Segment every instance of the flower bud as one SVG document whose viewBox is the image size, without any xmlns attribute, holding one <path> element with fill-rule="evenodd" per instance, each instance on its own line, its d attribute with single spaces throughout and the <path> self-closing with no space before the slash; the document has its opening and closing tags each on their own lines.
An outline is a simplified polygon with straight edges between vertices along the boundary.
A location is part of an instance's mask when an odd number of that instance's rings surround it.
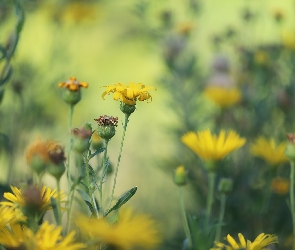
<svg viewBox="0 0 295 250">
<path fill-rule="evenodd" d="M 120 109 L 123 113 L 128 115 L 132 114 L 135 110 L 136 109 L 136 105 L 129 105 L 123 102 L 121 102 L 120 105 Z"/>
<path fill-rule="evenodd" d="M 286 146 L 285 153 L 286 157 L 291 161 L 295 161 L 295 134 L 287 134 L 287 137 L 288 141 Z"/>
<path fill-rule="evenodd" d="M 82 154 L 87 150 L 89 149 L 90 145 L 90 140 L 92 133 L 92 129 L 91 124 L 87 123 L 86 123 L 82 129 L 80 129 L 76 128 L 72 130 L 72 135 L 73 133 L 74 137 L 73 149 L 77 152 L 81 154 Z"/>
<path fill-rule="evenodd" d="M 79 90 L 75 91 L 71 91 L 71 90 L 65 88 L 64 90 L 63 88 L 62 96 L 63 100 L 67 103 L 71 105 L 76 105 L 81 99 L 81 91 Z"/>
<path fill-rule="evenodd" d="M 227 194 L 231 192 L 233 188 L 233 182 L 231 178 L 221 178 L 220 182 L 219 180 L 218 190 L 219 192 Z"/>
<path fill-rule="evenodd" d="M 47 165 L 49 165 L 38 155 L 34 155 L 31 160 L 30 164 L 29 164 L 32 169 L 38 176 L 42 176 L 45 173 Z"/>
<path fill-rule="evenodd" d="M 65 159 L 64 152 L 63 148 L 59 145 L 55 145 L 54 147 L 49 149 L 48 154 L 49 152 L 50 162 L 50 163 L 47 168 L 47 172 L 57 179 L 58 180 L 61 178 L 65 171 L 65 167 L 64 163 Z"/>
<path fill-rule="evenodd" d="M 187 184 L 187 173 L 184 166 L 183 167 L 182 165 L 177 167 L 174 173 L 174 179 L 173 177 L 174 183 L 178 186 L 183 186 Z"/>
<path fill-rule="evenodd" d="M 117 126 L 118 121 L 118 117 L 114 117 L 105 115 L 104 116 L 100 116 L 98 119 L 94 119 L 98 124 L 98 128 L 97 132 L 98 134 L 102 139 L 109 140 L 115 135 L 116 131 L 115 127 Z"/>
</svg>

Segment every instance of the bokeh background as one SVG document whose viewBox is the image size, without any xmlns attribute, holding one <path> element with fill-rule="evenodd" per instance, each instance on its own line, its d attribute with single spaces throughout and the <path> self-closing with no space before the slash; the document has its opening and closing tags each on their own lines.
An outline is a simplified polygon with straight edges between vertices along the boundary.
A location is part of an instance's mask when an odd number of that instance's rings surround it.
<svg viewBox="0 0 295 250">
<path fill-rule="evenodd" d="M 291 120 L 285 128 L 286 111 L 281 111 L 279 104 L 287 106 L 292 114 L 293 100 L 284 92 L 291 83 L 295 44 L 295 2 L 290 0 L 283 1 L 225 0 L 186 0 L 182 1 L 162 0 L 102 0 L 98 1 L 84 0 L 56 1 L 52 0 L 34 1 L 20 1 L 25 10 L 25 21 L 15 53 L 10 62 L 14 70 L 9 82 L 2 86 L 4 93 L 0 108 L 0 131 L 12 138 L 13 150 L 9 152 L 5 146 L 1 147 L 0 159 L 1 169 L 0 181 L 5 184 L 10 166 L 15 166 L 11 179 L 15 184 L 24 181 L 30 174 L 24 156 L 26 145 L 37 137 L 52 138 L 66 144 L 68 136 L 68 108 L 61 98 L 61 92 L 56 85 L 72 76 L 76 76 L 78 80 L 88 82 L 90 87 L 83 90 L 83 99 L 75 108 L 73 127 L 80 127 L 86 122 L 91 122 L 95 129 L 94 118 L 104 115 L 118 116 L 120 125 L 124 118 L 119 109 L 119 102 L 114 101 L 111 96 L 107 96 L 106 100 L 102 100 L 103 86 L 121 82 L 139 82 L 156 87 L 158 91 L 150 91 L 153 98 L 151 103 L 138 103 L 136 112 L 131 116 L 127 131 L 119 173 L 116 196 L 135 186 L 139 187 L 137 194 L 130 200 L 130 204 L 141 211 L 149 213 L 160 222 L 164 237 L 169 242 L 177 236 L 183 237 L 176 188 L 172 180 L 173 170 L 188 158 L 193 158 L 189 151 L 181 152 L 179 136 L 187 131 L 208 128 L 216 128 L 221 109 L 205 98 L 201 90 L 211 80 L 216 59 L 227 65 L 229 77 L 244 90 L 243 95 L 258 96 L 262 101 L 268 90 L 277 91 L 276 86 L 280 86 L 281 90 L 280 95 L 272 97 L 269 102 L 275 102 L 276 112 L 271 120 L 261 118 L 259 124 L 267 121 L 274 125 L 255 130 L 256 125 L 250 125 L 245 129 L 241 126 L 233 129 L 242 131 L 242 136 L 257 135 L 263 130 L 267 136 L 272 133 L 279 138 L 289 129 L 295 128 Z M 0 44 L 7 44 L 16 22 L 17 17 L 10 1 L 0 0 Z M 254 67 L 266 77 L 261 81 L 267 85 L 256 89 L 250 89 L 241 83 L 246 64 Z M 200 204 L 200 197 L 193 191 L 194 185 L 188 185 L 185 190 L 187 210 L 196 212 Z M 109 145 L 110 159 L 116 162 L 123 127 L 119 125 L 116 135 Z M 235 111 L 234 116 L 252 119 L 252 114 L 245 111 L 253 108 L 253 103 L 249 102 Z M 271 52 L 278 51 L 283 47 L 288 49 L 281 52 L 293 59 L 281 62 L 278 55 L 270 58 Z M 181 97 L 182 89 L 186 89 L 191 94 L 188 101 L 185 95 Z M 232 124 L 240 124 L 221 119 L 220 124 Z M 270 78 L 273 82 L 269 86 L 265 80 Z M 184 51 L 185 57 L 177 58 Z M 194 87 L 187 87 L 187 82 Z"/>
</svg>

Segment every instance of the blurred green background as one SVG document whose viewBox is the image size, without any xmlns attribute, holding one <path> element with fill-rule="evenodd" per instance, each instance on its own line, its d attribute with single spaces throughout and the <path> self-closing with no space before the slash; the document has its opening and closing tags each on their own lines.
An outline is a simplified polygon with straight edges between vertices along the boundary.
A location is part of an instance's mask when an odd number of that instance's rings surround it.
<svg viewBox="0 0 295 250">
<path fill-rule="evenodd" d="M 182 25 L 190 25 L 190 49 L 198 55 L 198 66 L 205 82 L 210 74 L 210 67 L 212 59 L 217 52 L 228 55 L 234 68 L 239 64 L 238 59 L 230 45 L 224 45 L 217 51 L 212 42 L 221 30 L 231 27 L 242 33 L 244 45 L 261 44 L 278 41 L 281 35 L 295 30 L 294 15 L 295 2 L 290 0 L 280 2 L 267 0 L 254 1 L 217 0 L 189 1 L 159 0 L 65 1 L 43 1 L 22 1 L 26 15 L 25 22 L 15 54 L 11 61 L 14 71 L 9 83 L 5 85 L 5 92 L 0 111 L 0 122 L 2 132 L 17 136 L 13 157 L 13 163 L 18 171 L 12 176 L 15 183 L 30 176 L 24 157 L 25 146 L 38 136 L 55 139 L 66 145 L 68 126 L 68 108 L 61 98 L 61 90 L 57 88 L 58 83 L 66 80 L 71 76 L 76 76 L 78 80 L 88 82 L 90 88 L 82 90 L 84 99 L 75 108 L 73 127 L 80 127 L 86 122 L 91 122 L 95 129 L 96 124 L 93 119 L 105 114 L 119 117 L 119 125 L 124 118 L 119 109 L 119 102 L 114 101 L 111 96 L 107 96 L 106 100 L 102 100 L 103 86 L 121 82 L 139 82 L 156 87 L 157 91 L 150 91 L 153 98 L 151 103 L 138 103 L 136 112 L 131 116 L 127 131 L 116 192 L 117 196 L 134 186 L 138 187 L 138 193 L 129 202 L 141 211 L 150 213 L 161 222 L 164 234 L 168 239 L 179 230 L 180 216 L 177 200 L 176 188 L 172 181 L 173 169 L 178 166 L 171 160 L 171 169 L 167 171 L 161 167 L 163 159 L 173 158 L 176 145 L 170 128 L 180 123 L 175 110 L 180 103 L 174 102 L 171 94 L 161 82 L 162 76 L 167 69 L 163 62 L 165 38 L 160 31 L 165 13 L 172 13 L 175 26 L 171 30 L 176 30 Z M 15 24 L 15 17 L 13 7 L 8 1 L 1 0 L 0 42 L 6 44 Z M 118 125 L 117 133 L 108 146 L 111 160 L 116 161 L 123 127 Z M 10 157 L 2 151 L 0 155 L 1 172 L 0 181 L 5 184 Z M 246 28 L 241 16 L 246 8 L 257 14 L 258 22 Z M 188 186 L 186 196 L 188 209 L 193 210 L 198 205 L 193 193 Z M 272 12 L 279 9 L 286 17 L 281 28 L 276 25 Z M 214 112 L 215 107 L 209 104 L 204 109 L 209 112 Z M 16 90 L 17 82 L 21 85 L 21 95 Z M 196 78 L 196 85 L 200 84 Z"/>
</svg>

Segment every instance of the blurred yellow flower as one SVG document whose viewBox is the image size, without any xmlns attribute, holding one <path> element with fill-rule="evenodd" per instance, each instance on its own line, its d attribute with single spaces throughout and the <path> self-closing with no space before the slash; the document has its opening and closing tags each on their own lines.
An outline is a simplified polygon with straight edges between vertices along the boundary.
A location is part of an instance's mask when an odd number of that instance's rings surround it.
<svg viewBox="0 0 295 250">
<path fill-rule="evenodd" d="M 23 193 L 26 191 L 18 189 L 17 187 L 11 186 L 11 189 L 13 193 L 6 192 L 5 191 L 4 196 L 8 201 L 6 201 L 0 202 L 1 205 L 10 207 L 19 208 L 23 208 L 27 205 L 29 205 L 28 203 L 30 199 L 28 198 L 26 194 Z M 61 202 L 65 202 L 66 194 L 62 191 L 58 194 L 56 187 L 53 191 L 50 187 L 43 186 L 40 190 L 40 201 L 39 208 L 38 206 L 39 211 L 46 211 L 51 209 L 52 208 L 51 203 L 51 197 L 57 199 L 59 194 Z"/>
<path fill-rule="evenodd" d="M 271 187 L 272 191 L 280 195 L 284 195 L 288 193 L 289 192 L 290 182 L 288 179 L 279 177 L 277 177 L 273 179 L 271 183 Z"/>
<path fill-rule="evenodd" d="M 239 89 L 232 87 L 234 88 L 227 88 L 215 86 L 209 86 L 205 88 L 204 93 L 209 99 L 221 107 L 228 107 L 233 105 L 237 103 L 241 100 L 241 93 Z"/>
<path fill-rule="evenodd" d="M 285 156 L 286 142 L 283 142 L 278 145 L 277 146 L 273 138 L 269 139 L 269 140 L 263 137 L 259 137 L 255 142 L 251 144 L 250 149 L 251 153 L 256 156 L 265 160 L 268 164 L 273 165 L 277 165 L 288 161 L 287 157 Z"/>
<path fill-rule="evenodd" d="M 5 246 L 7 248 L 11 248 L 37 250 L 71 250 L 75 250 L 87 248 L 85 244 L 79 243 L 74 243 L 75 232 L 73 231 L 64 237 L 61 237 L 62 227 L 55 227 L 54 225 L 50 225 L 46 220 L 41 226 L 37 232 L 35 233 L 30 229 L 22 226 L 18 224 L 12 226 L 4 231 L 0 231 L 0 244 Z"/>
<path fill-rule="evenodd" d="M 268 54 L 264 51 L 259 50 L 255 52 L 254 57 L 255 62 L 261 65 L 266 64 L 267 64 L 268 60 L 269 62 L 269 58 Z"/>
<path fill-rule="evenodd" d="M 92 240 L 96 240 L 99 242 L 96 244 L 104 243 L 123 249 L 128 250 L 133 248 L 131 247 L 141 247 L 145 248 L 150 249 L 156 246 L 160 243 L 160 239 L 158 230 L 154 221 L 146 215 L 134 215 L 130 209 L 125 209 L 119 212 L 119 220 L 113 224 L 109 224 L 106 219 L 102 218 L 99 219 L 95 218 L 89 218 L 83 215 L 81 215 L 76 219 L 76 223 L 82 234 Z"/>
<path fill-rule="evenodd" d="M 181 137 L 181 141 L 204 160 L 220 160 L 233 151 L 241 147 L 245 144 L 246 140 L 245 138 L 241 138 L 237 133 L 231 130 L 228 132 L 221 130 L 218 136 L 210 133 L 212 132 L 208 129 L 207 130 L 201 131 L 197 133 L 193 132 L 189 132 Z"/>
<path fill-rule="evenodd" d="M 8 224 L 9 225 L 15 224 L 19 222 L 23 222 L 26 221 L 26 217 L 24 217 L 20 211 L 12 207 L 0 206 L 0 231 L 4 230 Z"/>
<path fill-rule="evenodd" d="M 292 29 L 292 31 L 290 30 L 286 30 L 288 31 L 283 32 L 282 38 L 282 42 L 284 46 L 288 49 L 293 50 L 295 49 L 295 33 Z"/>
<path fill-rule="evenodd" d="M 70 79 L 64 82 L 59 83 L 58 86 L 60 88 L 64 87 L 70 90 L 71 91 L 76 91 L 80 90 L 81 87 L 86 88 L 88 88 L 88 83 L 84 82 L 81 82 L 77 81 L 76 77 L 70 77 Z"/>
<path fill-rule="evenodd" d="M 115 100 L 120 100 L 124 103 L 130 105 L 136 105 L 136 101 L 139 101 L 152 100 L 152 97 L 148 91 L 152 89 L 156 90 L 155 88 L 151 86 L 147 86 L 147 88 L 144 84 L 140 83 L 136 83 L 130 82 L 128 86 L 126 84 L 122 83 L 118 83 L 113 85 L 105 86 L 103 86 L 107 88 L 105 92 L 102 95 L 103 100 L 106 94 L 114 93 L 113 98 Z"/>
<path fill-rule="evenodd" d="M 268 246 L 275 243 L 278 243 L 278 237 L 275 235 L 266 234 L 262 233 L 258 235 L 254 241 L 252 242 L 249 240 L 246 241 L 244 237 L 240 232 L 238 235 L 240 243 L 234 240 L 233 237 L 228 234 L 226 238 L 226 239 L 229 244 L 230 245 L 226 245 L 220 242 L 215 242 L 215 246 L 209 250 L 221 250 L 225 249 L 226 250 L 264 250 Z"/>
</svg>

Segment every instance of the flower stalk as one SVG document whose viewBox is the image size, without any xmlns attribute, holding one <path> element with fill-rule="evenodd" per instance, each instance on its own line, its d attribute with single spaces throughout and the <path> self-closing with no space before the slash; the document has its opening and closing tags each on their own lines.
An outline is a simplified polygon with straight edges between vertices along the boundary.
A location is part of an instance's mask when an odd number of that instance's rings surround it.
<svg viewBox="0 0 295 250">
<path fill-rule="evenodd" d="M 224 215 L 225 211 L 226 201 L 226 195 L 225 193 L 221 193 L 221 204 L 219 216 L 217 227 L 215 241 L 219 241 L 220 239 L 221 230 L 223 222 Z"/>
<path fill-rule="evenodd" d="M 208 173 L 208 180 L 209 188 L 207 200 L 206 211 L 206 223 L 207 229 L 209 226 L 209 222 L 211 214 L 212 206 L 214 198 L 214 186 L 216 173 L 211 171 L 209 172 Z"/>
</svg>

